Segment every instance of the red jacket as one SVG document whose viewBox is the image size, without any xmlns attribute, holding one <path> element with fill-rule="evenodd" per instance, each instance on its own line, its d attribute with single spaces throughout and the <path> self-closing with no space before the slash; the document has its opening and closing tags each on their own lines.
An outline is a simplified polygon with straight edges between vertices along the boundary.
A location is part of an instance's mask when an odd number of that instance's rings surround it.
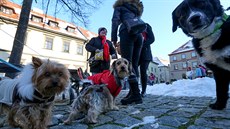
<svg viewBox="0 0 230 129">
<path fill-rule="evenodd" d="M 115 97 L 119 94 L 121 90 L 121 86 L 118 86 L 116 83 L 115 78 L 112 73 L 108 70 L 105 70 L 101 73 L 99 73 L 88 77 L 88 79 L 93 81 L 94 84 L 107 84 L 107 87 L 112 95 Z"/>
</svg>

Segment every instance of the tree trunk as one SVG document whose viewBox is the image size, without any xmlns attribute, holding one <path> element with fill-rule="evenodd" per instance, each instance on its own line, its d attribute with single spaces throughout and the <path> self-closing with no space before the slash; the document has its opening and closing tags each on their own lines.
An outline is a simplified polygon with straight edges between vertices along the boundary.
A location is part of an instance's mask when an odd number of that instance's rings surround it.
<svg viewBox="0 0 230 129">
<path fill-rule="evenodd" d="M 21 11 L 19 20 L 17 29 L 14 40 L 13 46 L 10 57 L 9 62 L 10 63 L 15 65 L 19 65 L 20 63 L 23 51 L 24 43 L 25 38 L 28 24 L 29 20 L 30 13 L 33 0 L 23 0 L 22 10 Z M 14 78 L 16 75 L 16 73 L 10 73 L 8 74 L 5 75 L 11 78 Z"/>
</svg>

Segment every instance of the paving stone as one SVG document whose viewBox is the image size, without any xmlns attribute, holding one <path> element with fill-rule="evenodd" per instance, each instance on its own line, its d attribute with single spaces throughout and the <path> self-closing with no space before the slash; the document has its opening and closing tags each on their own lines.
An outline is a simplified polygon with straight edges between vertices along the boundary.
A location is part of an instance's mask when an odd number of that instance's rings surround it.
<svg viewBox="0 0 230 129">
<path fill-rule="evenodd" d="M 56 103 L 53 109 L 53 116 L 50 124 L 48 129 L 122 129 L 126 127 L 135 127 L 135 129 L 175 129 L 179 128 L 188 129 L 230 129 L 230 101 L 228 101 L 227 108 L 221 111 L 212 110 L 208 106 L 210 103 L 215 102 L 215 99 L 208 97 L 182 97 L 184 96 L 177 97 L 167 96 L 151 95 L 147 94 L 147 95 L 143 100 L 143 104 L 133 104 L 124 106 L 120 104 L 120 100 L 129 92 L 123 90 L 116 100 L 116 104 L 120 109 L 117 111 L 110 111 L 106 113 L 99 115 L 98 122 L 97 124 L 90 124 L 82 123 L 80 119 L 76 120 L 70 125 L 63 125 L 63 121 L 68 117 L 70 111 L 71 105 L 67 105 L 67 101 L 60 101 Z M 9 127 L 7 122 L 4 122 L 4 117 L 0 117 L 0 123 L 3 123 L 1 129 L 14 129 L 16 128 Z M 145 118 L 148 116 L 153 116 L 155 119 L 153 123 L 144 124 L 143 118 Z M 84 118 L 81 115 L 80 118 Z"/>
<path fill-rule="evenodd" d="M 228 118 L 228 120 L 224 119 L 209 119 L 199 118 L 201 119 L 197 119 L 195 122 L 195 124 L 201 126 L 205 126 L 213 128 L 215 128 L 228 129 L 226 128 L 230 129 L 230 122 Z"/>
<path fill-rule="evenodd" d="M 111 124 L 107 125 L 104 125 L 95 127 L 94 129 L 123 129 L 124 127 L 116 125 L 112 125 Z"/>
<path fill-rule="evenodd" d="M 164 116 L 160 118 L 159 117 L 158 121 L 160 125 L 167 125 L 175 127 L 178 127 L 186 124 L 190 121 L 189 120 L 188 118 L 180 117 L 168 116 Z"/>
<path fill-rule="evenodd" d="M 131 126 L 138 123 L 141 123 L 143 121 L 130 117 L 131 116 L 126 116 L 128 117 L 117 119 L 119 120 L 114 121 L 115 123 L 124 125 L 128 127 L 129 126 Z"/>
<path fill-rule="evenodd" d="M 186 129 L 212 129 L 212 128 L 201 126 L 197 126 L 191 125 L 193 126 L 190 126 Z"/>
</svg>

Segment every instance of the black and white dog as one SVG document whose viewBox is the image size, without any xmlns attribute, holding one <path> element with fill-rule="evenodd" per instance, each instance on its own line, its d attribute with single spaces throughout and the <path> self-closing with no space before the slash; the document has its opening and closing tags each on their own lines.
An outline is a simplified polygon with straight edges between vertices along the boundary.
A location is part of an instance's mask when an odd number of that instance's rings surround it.
<svg viewBox="0 0 230 129">
<path fill-rule="evenodd" d="M 209 105 L 212 109 L 221 110 L 225 108 L 227 103 L 228 98 L 228 94 L 230 79 L 230 19 L 224 12 L 219 0 L 185 0 L 181 3 L 180 3 L 172 13 L 173 24 L 172 31 L 175 32 L 179 26 L 183 31 L 184 33 L 192 38 L 193 45 L 200 57 L 204 59 L 204 64 L 213 71 L 216 84 L 216 91 L 217 99 L 215 103 Z"/>
</svg>

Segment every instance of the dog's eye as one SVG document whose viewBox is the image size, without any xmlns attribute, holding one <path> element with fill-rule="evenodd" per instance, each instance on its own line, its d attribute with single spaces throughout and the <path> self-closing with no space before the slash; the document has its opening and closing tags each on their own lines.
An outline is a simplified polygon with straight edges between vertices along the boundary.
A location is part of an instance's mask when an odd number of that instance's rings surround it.
<svg viewBox="0 0 230 129">
<path fill-rule="evenodd" d="M 128 62 L 127 61 L 124 62 L 127 66 Z"/>
<path fill-rule="evenodd" d="M 63 74 L 62 72 L 59 72 L 59 73 L 60 78 Z"/>
<path fill-rule="evenodd" d="M 47 71 L 45 74 L 46 77 L 49 77 L 50 75 L 49 71 L 48 73 Z"/>
<path fill-rule="evenodd" d="M 118 60 L 117 65 L 120 65 L 121 63 L 121 61 L 119 61 Z"/>
</svg>

